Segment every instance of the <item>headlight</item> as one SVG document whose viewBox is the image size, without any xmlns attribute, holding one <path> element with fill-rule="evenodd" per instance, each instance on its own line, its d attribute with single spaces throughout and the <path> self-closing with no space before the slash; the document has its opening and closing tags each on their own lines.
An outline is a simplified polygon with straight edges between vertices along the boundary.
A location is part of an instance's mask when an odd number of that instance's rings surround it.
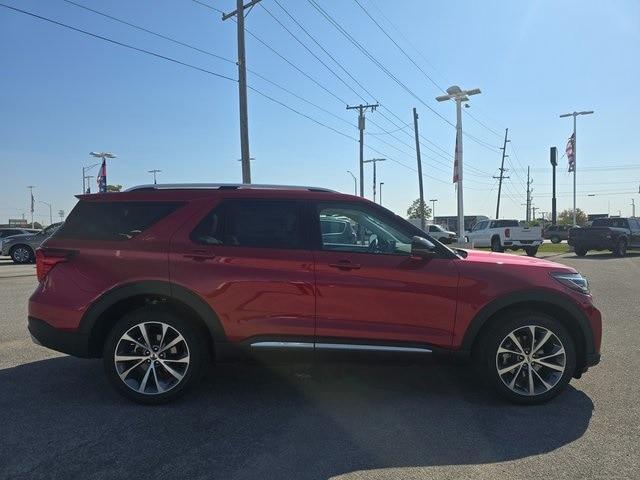
<svg viewBox="0 0 640 480">
<path fill-rule="evenodd" d="M 581 274 L 577 273 L 551 273 L 552 277 L 567 287 L 584 294 L 588 294 L 590 293 L 588 281 Z"/>
</svg>

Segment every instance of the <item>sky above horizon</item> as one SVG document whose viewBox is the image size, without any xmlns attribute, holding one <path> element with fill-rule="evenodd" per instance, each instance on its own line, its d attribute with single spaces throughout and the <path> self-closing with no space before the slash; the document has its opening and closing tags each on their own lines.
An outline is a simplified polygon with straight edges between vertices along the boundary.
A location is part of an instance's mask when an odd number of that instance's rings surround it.
<svg viewBox="0 0 640 480">
<path fill-rule="evenodd" d="M 246 17 L 249 92 L 249 128 L 253 183 L 315 185 L 353 194 L 354 184 L 348 170 L 358 175 L 357 113 L 345 105 L 379 101 L 381 108 L 367 114 L 365 158 L 385 157 L 377 166 L 378 182 L 383 182 L 383 204 L 402 216 L 418 194 L 412 108 L 419 111 L 425 199 L 437 199 L 436 215 L 456 215 L 456 196 L 452 181 L 455 111 L 454 103 L 434 101 L 451 84 L 480 89 L 463 116 L 465 214 L 495 216 L 498 170 L 505 127 L 510 131 L 500 217 L 524 218 L 526 170 L 529 165 L 533 182 L 533 204 L 541 211 L 550 212 L 551 194 L 550 146 L 557 146 L 561 157 L 573 122 L 557 116 L 575 110 L 595 110 L 595 115 L 578 117 L 578 206 L 589 213 L 631 214 L 631 199 L 640 200 L 640 165 L 635 107 L 639 101 L 640 1 L 461 1 L 454 8 L 446 1 L 318 0 L 263 0 Z M 82 167 L 94 164 L 89 151 L 111 151 L 119 157 L 108 164 L 108 182 L 126 187 L 153 182 L 150 169 L 160 169 L 159 182 L 241 182 L 238 106 L 235 23 L 221 20 L 218 10 L 233 11 L 233 0 L 200 0 L 214 9 L 189 0 L 127 1 L 78 0 L 74 2 L 201 49 L 195 51 L 60 0 L 2 0 L 5 4 L 198 67 L 206 72 L 121 47 L 0 6 L 0 113 L 0 223 L 29 214 L 28 185 L 35 185 L 34 198 L 52 204 L 54 212 L 71 210 L 82 185 Z M 565 156 L 558 167 L 558 210 L 572 207 L 572 181 Z M 377 61 L 373 62 L 313 7 L 314 1 Z M 48 224 L 49 207 L 37 202 L 34 220 Z M 372 168 L 365 165 L 365 195 L 372 198 Z M 274 16 L 319 58 L 315 57 L 283 28 Z M 323 45 L 321 50 L 301 28 Z"/>
</svg>

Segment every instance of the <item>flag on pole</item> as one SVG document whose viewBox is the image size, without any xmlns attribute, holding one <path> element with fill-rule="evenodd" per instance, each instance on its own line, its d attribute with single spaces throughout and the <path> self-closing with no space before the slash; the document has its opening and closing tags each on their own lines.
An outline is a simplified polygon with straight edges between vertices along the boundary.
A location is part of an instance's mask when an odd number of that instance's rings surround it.
<svg viewBox="0 0 640 480">
<path fill-rule="evenodd" d="M 453 180 L 453 183 L 458 183 L 459 179 L 458 160 L 459 155 L 458 140 L 458 136 L 456 135 L 455 155 L 454 158 Z"/>
<path fill-rule="evenodd" d="M 103 161 L 100 169 L 98 173 L 97 178 L 98 192 L 101 193 L 106 193 L 107 191 L 107 181 L 106 164 L 106 160 L 103 159 Z"/>
<path fill-rule="evenodd" d="M 31 191 L 31 195 L 30 193 L 31 198 L 30 213 L 34 214 L 34 198 L 32 190 Z"/>
<path fill-rule="evenodd" d="M 568 172 L 575 172 L 575 133 L 569 137 L 567 144 L 565 152 L 568 159 Z"/>
</svg>

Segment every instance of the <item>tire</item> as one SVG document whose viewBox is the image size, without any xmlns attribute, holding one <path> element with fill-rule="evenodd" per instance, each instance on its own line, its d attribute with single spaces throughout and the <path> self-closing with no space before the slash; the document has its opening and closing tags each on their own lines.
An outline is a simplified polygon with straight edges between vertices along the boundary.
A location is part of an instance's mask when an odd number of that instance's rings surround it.
<svg viewBox="0 0 640 480">
<path fill-rule="evenodd" d="M 617 243 L 616 246 L 615 250 L 613 252 L 614 256 L 618 257 L 622 257 L 626 256 L 627 244 L 626 240 L 624 238 L 620 238 Z"/>
<path fill-rule="evenodd" d="M 525 251 L 527 255 L 527 256 L 534 257 L 535 257 L 538 251 L 538 247 L 525 247 Z"/>
<path fill-rule="evenodd" d="M 35 260 L 35 256 L 32 248 L 27 245 L 17 245 L 12 247 L 9 253 L 14 263 L 18 264 L 22 264 L 33 263 Z"/>
<path fill-rule="evenodd" d="M 574 248 L 574 253 L 575 251 L 576 256 L 580 257 L 584 257 L 587 253 L 587 249 L 581 248 Z"/>
<path fill-rule="evenodd" d="M 561 242 L 561 239 L 557 236 L 552 236 L 550 239 L 553 244 L 557 244 Z"/>
<path fill-rule="evenodd" d="M 108 378 L 117 392 L 129 399 L 142 404 L 161 404 L 174 400 L 183 394 L 199 380 L 206 361 L 207 350 L 203 333 L 192 321 L 181 318 L 166 308 L 157 306 L 146 306 L 125 314 L 109 333 L 103 349 L 103 363 Z M 135 356 L 135 360 L 116 361 L 116 352 L 119 358 L 126 356 Z M 146 334 L 146 340 L 142 328 Z"/>
<path fill-rule="evenodd" d="M 476 354 L 476 359 L 480 364 L 485 379 L 501 396 L 514 403 L 531 405 L 546 402 L 561 393 L 567 386 L 575 371 L 576 365 L 576 352 L 573 339 L 560 322 L 544 314 L 533 311 L 515 311 L 503 316 L 483 335 L 480 347 Z M 531 330 L 533 326 L 536 342 L 533 346 L 534 355 L 531 351 Z M 510 334 L 519 341 L 517 345 L 511 338 Z M 544 339 L 548 331 L 551 335 Z"/>
<path fill-rule="evenodd" d="M 498 236 L 494 236 L 491 240 L 491 251 L 500 253 L 504 251 L 504 250 L 501 244 L 500 239 Z"/>
</svg>

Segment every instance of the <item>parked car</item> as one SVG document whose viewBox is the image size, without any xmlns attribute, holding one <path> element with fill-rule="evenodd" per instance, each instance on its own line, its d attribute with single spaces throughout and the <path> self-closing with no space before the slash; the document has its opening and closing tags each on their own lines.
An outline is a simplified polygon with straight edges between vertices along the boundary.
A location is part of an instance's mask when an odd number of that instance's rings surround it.
<svg viewBox="0 0 640 480">
<path fill-rule="evenodd" d="M 449 231 L 438 225 L 433 224 L 429 224 L 427 227 L 429 235 L 434 238 L 445 244 L 449 244 L 453 243 L 457 241 L 457 237 L 456 233 Z"/>
<path fill-rule="evenodd" d="M 349 219 L 343 217 L 327 216 L 322 216 L 320 219 L 320 224 L 323 241 L 330 243 L 355 244 L 357 240 L 356 234 Z"/>
<path fill-rule="evenodd" d="M 467 240 L 473 243 L 475 247 L 491 247 L 492 251 L 497 252 L 502 252 L 506 250 L 513 250 L 524 249 L 527 255 L 532 257 L 536 255 L 539 247 L 543 242 L 541 227 L 535 227 L 521 226 L 517 220 L 486 220 L 478 223 L 473 227 L 471 231 L 466 232 Z"/>
<path fill-rule="evenodd" d="M 0 228 L 0 255 L 2 251 L 2 244 L 4 239 L 8 237 L 16 235 L 29 234 L 37 233 L 39 230 L 35 229 L 31 229 L 15 227 L 10 227 L 6 228 Z"/>
<path fill-rule="evenodd" d="M 600 359 L 601 315 L 592 302 L 587 281 L 573 268 L 539 259 L 471 250 L 452 250 L 388 210 L 367 200 L 317 188 L 296 187 L 155 185 L 135 188 L 119 193 L 82 195 L 63 226 L 36 252 L 38 285 L 29 301 L 28 327 L 36 343 L 79 357 L 101 357 L 110 383 L 124 396 L 142 403 L 162 403 L 176 398 L 197 381 L 210 359 L 221 361 L 246 356 L 265 358 L 284 351 L 298 359 L 379 353 L 420 357 L 434 352 L 470 360 L 498 392 L 514 402 L 530 404 L 546 401 L 563 391 L 572 377 L 578 378 Z M 322 218 L 347 218 L 356 231 L 368 232 L 349 245 L 322 235 Z"/>
<path fill-rule="evenodd" d="M 606 217 L 594 219 L 589 227 L 570 229 L 568 242 L 574 249 L 577 256 L 585 256 L 589 250 L 609 250 L 616 256 L 620 257 L 625 256 L 628 248 L 640 248 L 640 221 L 635 218 Z"/>
<path fill-rule="evenodd" d="M 549 225 L 543 229 L 543 238 L 549 240 L 555 244 L 559 243 L 564 240 L 568 240 L 569 234 L 569 230 L 573 227 L 566 225 Z"/>
<path fill-rule="evenodd" d="M 4 238 L 0 247 L 0 254 L 10 256 L 14 262 L 19 264 L 32 263 L 35 261 L 35 250 L 58 229 L 61 223 L 55 223 L 36 233 L 25 233 Z"/>
</svg>

